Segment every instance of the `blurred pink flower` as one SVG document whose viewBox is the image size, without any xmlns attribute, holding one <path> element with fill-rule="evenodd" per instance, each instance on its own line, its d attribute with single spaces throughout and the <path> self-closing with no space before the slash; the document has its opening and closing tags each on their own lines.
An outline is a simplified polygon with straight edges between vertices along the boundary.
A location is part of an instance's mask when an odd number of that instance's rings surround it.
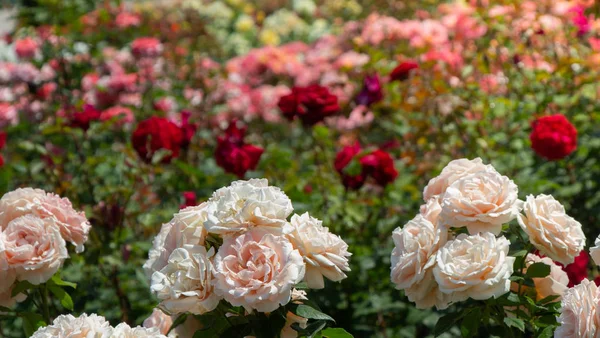
<svg viewBox="0 0 600 338">
<path fill-rule="evenodd" d="M 359 105 L 353 109 L 348 117 L 340 116 L 331 117 L 326 119 L 326 124 L 333 128 L 337 129 L 341 131 L 350 131 L 364 126 L 368 126 L 374 119 L 374 115 L 365 105 Z"/>
<path fill-rule="evenodd" d="M 3 128 L 9 125 L 14 125 L 19 122 L 17 121 L 19 120 L 18 116 L 18 112 L 16 108 L 12 105 L 8 103 L 0 103 L 0 128 Z"/>
<path fill-rule="evenodd" d="M 136 27 L 140 25 L 141 24 L 141 20 L 140 16 L 134 13 L 128 12 L 121 12 L 116 16 L 115 21 L 115 26 L 118 28 L 123 29 L 131 27 Z"/>
<path fill-rule="evenodd" d="M 35 57 L 39 50 L 39 44 L 34 38 L 30 37 L 26 37 L 15 41 L 14 47 L 17 55 L 20 59 L 31 59 Z"/>
<path fill-rule="evenodd" d="M 136 39 L 131 43 L 131 47 L 132 53 L 136 58 L 140 58 L 145 57 L 152 58 L 160 56 L 163 50 L 163 46 L 160 41 L 156 38 L 152 37 L 141 37 Z"/>
<path fill-rule="evenodd" d="M 121 106 L 115 106 L 105 110 L 101 112 L 100 117 L 100 121 L 105 121 L 115 119 L 115 123 L 119 125 L 134 123 L 135 119 L 133 112 L 129 108 Z"/>
</svg>

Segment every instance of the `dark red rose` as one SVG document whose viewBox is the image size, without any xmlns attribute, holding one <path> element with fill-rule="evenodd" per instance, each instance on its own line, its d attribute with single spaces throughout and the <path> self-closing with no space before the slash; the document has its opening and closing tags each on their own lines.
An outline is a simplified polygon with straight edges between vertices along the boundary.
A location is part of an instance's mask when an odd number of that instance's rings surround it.
<svg viewBox="0 0 600 338">
<path fill-rule="evenodd" d="M 180 128 L 182 129 L 183 137 L 183 146 L 186 147 L 189 145 L 197 129 L 197 125 L 189 122 L 190 117 L 191 113 L 187 111 L 183 111 L 182 113 L 181 111 L 181 124 Z"/>
<path fill-rule="evenodd" d="M 359 189 L 364 183 L 366 178 L 362 171 L 362 167 L 359 174 L 352 175 L 347 173 L 345 169 L 355 157 L 355 156 L 361 152 L 361 147 L 358 141 L 353 145 L 349 146 L 345 146 L 342 150 L 338 152 L 334 161 L 334 166 L 337 172 L 341 175 L 343 184 L 346 188 L 351 189 Z"/>
<path fill-rule="evenodd" d="M 530 135 L 533 150 L 539 155 L 549 160 L 558 160 L 567 156 L 577 149 L 577 130 L 567 119 L 564 115 L 558 114 L 539 118 L 533 122 L 532 127 L 533 129 Z"/>
<path fill-rule="evenodd" d="M 168 163 L 174 158 L 178 157 L 183 141 L 183 134 L 181 129 L 177 125 L 165 118 L 159 117 L 152 117 L 139 123 L 132 136 L 132 143 L 134 148 L 142 159 L 147 162 L 150 162 L 155 152 L 161 149 L 169 150 L 171 153 L 165 156 L 162 160 L 163 163 Z"/>
<path fill-rule="evenodd" d="M 412 61 L 407 61 L 400 63 L 390 74 L 390 80 L 393 81 L 403 81 L 408 79 L 410 74 L 412 70 L 420 68 L 419 67 L 419 66 L 416 62 Z"/>
<path fill-rule="evenodd" d="M 379 149 L 361 158 L 360 162 L 363 168 L 364 173 L 373 177 L 379 186 L 385 186 L 395 180 L 398 174 L 394 166 L 394 162 L 391 156 L 386 152 L 380 149 Z"/>
<path fill-rule="evenodd" d="M 82 111 L 76 112 L 72 112 L 68 117 L 70 122 L 69 124 L 71 127 L 83 129 L 85 131 L 89 129 L 91 121 L 96 121 L 100 119 L 101 112 L 97 110 L 94 106 L 85 104 Z"/>
<path fill-rule="evenodd" d="M 594 280 L 595 284 L 598 286 L 600 286 L 600 276 L 597 276 Z"/>
<path fill-rule="evenodd" d="M 327 117 L 336 114 L 339 110 L 338 100 L 336 96 L 330 93 L 330 91 L 325 87 L 317 85 L 312 85 L 307 87 L 296 87 L 292 88 L 292 93 L 281 97 L 278 103 L 279 108 L 287 119 L 292 120 L 297 117 L 301 120 L 303 124 L 311 126 L 323 120 Z"/>
<path fill-rule="evenodd" d="M 381 101 L 383 97 L 383 93 L 378 75 L 373 75 L 369 76 L 366 76 L 364 80 L 364 85 L 362 89 L 356 97 L 355 102 L 360 105 L 370 106 L 372 104 Z"/>
<path fill-rule="evenodd" d="M 7 134 L 6 132 L 0 132 L 0 150 L 4 148 L 6 144 Z M 1 154 L 0 157 L 0 166 L 1 168 L 4 164 L 5 163 L 4 158 Z"/>
<path fill-rule="evenodd" d="M 569 288 L 574 286 L 580 284 L 582 280 L 588 278 L 588 265 L 590 258 L 588 252 L 584 250 L 575 258 L 574 262 L 566 266 L 561 267 L 567 274 L 569 278 L 569 282 L 568 286 Z M 562 264 L 556 263 L 558 264 L 562 266 Z"/>
<path fill-rule="evenodd" d="M 185 191 L 187 192 L 183 192 L 184 203 L 180 205 L 180 209 L 184 209 L 184 208 L 197 205 L 197 200 L 196 193 L 192 191 Z"/>
<path fill-rule="evenodd" d="M 215 153 L 216 163 L 227 172 L 234 174 L 242 179 L 248 170 L 254 170 L 257 166 L 263 152 L 262 148 L 245 143 L 243 139 L 246 132 L 246 127 L 239 127 L 237 121 L 233 121 L 226 130 L 224 135 L 218 137 L 217 142 L 217 147 Z"/>
</svg>

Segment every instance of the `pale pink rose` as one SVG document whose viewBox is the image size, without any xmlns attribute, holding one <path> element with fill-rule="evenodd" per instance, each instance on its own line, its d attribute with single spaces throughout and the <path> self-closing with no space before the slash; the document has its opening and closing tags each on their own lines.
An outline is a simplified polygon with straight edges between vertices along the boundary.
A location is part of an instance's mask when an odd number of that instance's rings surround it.
<svg viewBox="0 0 600 338">
<path fill-rule="evenodd" d="M 597 319 L 598 313 L 598 303 L 600 299 L 599 289 L 594 282 L 584 279 L 581 283 L 567 290 L 564 294 L 561 302 L 560 315 L 557 320 L 559 325 L 554 334 L 554 338 L 569 338 L 596 337 L 599 332 Z"/>
<path fill-rule="evenodd" d="M 66 315 L 61 315 L 55 319 L 51 325 L 40 328 L 30 337 L 33 338 L 54 338 L 58 337 L 81 338 L 85 337 L 86 338 L 109 338 L 113 337 L 113 329 L 105 318 L 94 314 L 90 315 L 84 314 L 78 317 L 77 318 L 70 314 Z"/>
<path fill-rule="evenodd" d="M 594 262 L 597 266 L 600 266 L 600 236 L 598 236 L 595 241 L 594 246 L 589 249 L 589 253 L 592 258 Z"/>
<path fill-rule="evenodd" d="M 507 223 L 516 218 L 521 208 L 522 203 L 518 198 L 518 189 L 515 183 L 507 177 L 493 171 L 481 171 L 459 179 L 450 185 L 440 199 L 442 208 L 440 217 L 443 223 L 450 227 L 466 227 L 470 235 L 479 232 L 490 232 L 497 235 L 501 232 L 503 224 Z"/>
<path fill-rule="evenodd" d="M 327 117 L 326 120 L 327 125 L 342 131 L 351 131 L 355 129 L 370 125 L 374 119 L 374 114 L 369 110 L 367 106 L 359 105 L 353 109 L 348 117 L 341 116 Z"/>
<path fill-rule="evenodd" d="M 129 108 L 121 106 L 113 106 L 101 112 L 100 116 L 100 120 L 105 121 L 114 119 L 118 125 L 129 124 L 134 123 L 135 119 L 133 112 Z"/>
<path fill-rule="evenodd" d="M 161 333 L 158 328 L 150 328 L 140 327 L 140 326 L 132 328 L 126 323 L 121 323 L 114 328 L 111 337 L 117 338 L 168 338 Z"/>
<path fill-rule="evenodd" d="M 25 188 L 20 188 L 5 194 L 0 200 L 0 228 L 4 228 L 13 220 L 18 217 L 31 214 L 43 219 L 51 218 L 56 226 L 57 225 L 64 240 L 70 242 L 76 246 L 76 252 L 81 253 L 84 249 L 84 244 L 87 240 L 91 226 L 84 213 L 75 211 L 69 200 L 52 193 L 47 193 L 41 189 Z"/>
<path fill-rule="evenodd" d="M 308 323 L 308 319 L 303 317 L 298 316 L 290 311 L 288 311 L 286 315 L 286 321 L 280 333 L 280 338 L 295 338 L 299 336 L 298 331 L 297 331 L 291 327 L 298 322 L 300 329 L 305 329 Z"/>
<path fill-rule="evenodd" d="M 18 302 L 20 302 L 24 301 L 27 297 L 25 294 L 21 293 L 17 295 L 14 298 L 12 295 L 13 288 L 11 286 L 10 288 L 4 291 L 0 291 L 0 307 L 4 307 L 9 308 L 13 306 Z M 5 272 L 1 270 L 0 270 L 0 271 Z"/>
<path fill-rule="evenodd" d="M 147 277 L 150 280 L 154 272 L 162 270 L 168 263 L 169 258 L 171 254 L 175 249 L 180 248 L 187 244 L 196 245 L 204 245 L 204 243 L 207 233 L 203 225 L 214 206 L 212 203 L 202 203 L 201 205 L 188 207 L 179 211 L 169 223 L 163 224 L 159 233 L 153 241 L 153 246 L 149 253 L 149 257 L 143 267 Z"/>
<path fill-rule="evenodd" d="M 523 214 L 519 214 L 517 219 L 521 227 L 529 237 L 530 242 L 543 254 L 558 262 L 566 265 L 574 262 L 574 260 L 584 248 L 586 239 L 580 223 L 566 214 L 563 206 L 551 196 L 542 194 L 535 197 L 532 195 L 528 195 L 523 209 Z"/>
<path fill-rule="evenodd" d="M 134 13 L 128 12 L 121 12 L 116 16 L 115 21 L 115 26 L 120 29 L 124 29 L 130 27 L 136 27 L 140 25 L 141 24 L 141 20 L 140 16 Z"/>
<path fill-rule="evenodd" d="M 3 256 L 9 269 L 15 270 L 16 280 L 26 280 L 34 285 L 38 285 L 47 281 L 56 273 L 68 256 L 65 243 L 53 218 L 42 219 L 33 215 L 24 215 L 13 220 L 0 232 L 0 256 Z"/>
<path fill-rule="evenodd" d="M 419 282 L 404 290 L 405 294 L 410 301 L 415 303 L 415 307 L 418 309 L 428 309 L 434 307 L 439 310 L 447 309 L 452 302 L 452 295 L 443 293 L 440 291 L 439 286 L 434 277 L 433 272 L 433 266 L 425 271 L 423 279 Z"/>
<path fill-rule="evenodd" d="M 216 293 L 234 306 L 242 306 L 248 311 L 255 309 L 260 312 L 270 312 L 275 310 L 281 305 L 285 305 L 290 301 L 293 286 L 301 281 L 304 276 L 304 262 L 301 255 L 285 237 L 273 235 L 259 228 L 255 228 L 237 237 L 226 238 L 214 259 L 214 284 Z"/>
<path fill-rule="evenodd" d="M 134 40 L 131 44 L 131 50 L 133 55 L 138 58 L 144 57 L 148 57 L 152 58 L 160 56 L 163 50 L 163 46 L 160 41 L 156 38 L 150 37 L 141 37 Z"/>
<path fill-rule="evenodd" d="M 344 273 L 350 270 L 348 259 L 351 255 L 348 251 L 348 246 L 340 237 L 329 232 L 328 228 L 322 226 L 322 221 L 310 216 L 307 212 L 302 215 L 293 215 L 290 222 L 294 230 L 287 236 L 293 245 L 301 254 L 306 264 L 305 279 L 309 288 L 318 289 L 324 288 L 324 281 L 323 276 L 333 281 L 340 281 L 348 276 Z"/>
<path fill-rule="evenodd" d="M 430 198 L 427 203 L 420 206 L 420 214 L 428 221 L 435 225 L 438 223 L 439 217 L 441 213 L 442 209 L 438 198 Z"/>
<path fill-rule="evenodd" d="M 17 124 L 19 120 L 18 112 L 15 106 L 9 103 L 4 103 L 0 102 L 0 129 L 8 126 Z"/>
<path fill-rule="evenodd" d="M 338 57 L 334 64 L 336 68 L 348 69 L 352 69 L 359 68 L 363 66 L 368 63 L 370 59 L 369 55 L 355 52 L 356 51 L 348 51 Z"/>
<path fill-rule="evenodd" d="M 196 245 L 185 245 L 181 248 L 175 249 L 170 255 L 166 266 L 159 271 L 153 273 L 151 280 L 151 290 L 160 301 L 159 307 L 172 314 L 176 314 L 188 312 L 199 315 L 212 311 L 216 308 L 221 299 L 213 292 L 212 279 L 212 265 L 211 260 L 214 255 L 214 247 L 207 251 L 204 246 Z"/>
<path fill-rule="evenodd" d="M 8 62 L 0 62 L 0 82 L 4 84 L 7 84 L 11 82 L 13 78 L 14 71 L 16 67 L 16 64 Z"/>
<path fill-rule="evenodd" d="M 39 82 L 41 75 L 40 71 L 34 65 L 30 63 L 18 63 L 14 68 L 12 72 L 12 80 L 17 82 L 22 81 L 20 82 L 30 83 L 34 84 Z"/>
<path fill-rule="evenodd" d="M 173 323 L 172 317 L 166 314 L 158 308 L 154 308 L 152 314 L 148 318 L 143 321 L 143 327 L 148 328 L 157 328 L 161 334 L 167 335 Z"/>
<path fill-rule="evenodd" d="M 439 227 L 437 223 L 432 223 L 422 215 L 418 214 L 402 228 L 395 229 L 392 235 L 395 247 L 391 255 L 391 280 L 395 284 L 397 289 L 406 289 L 423 280 L 427 270 L 433 267 L 436 263 L 436 255 L 438 250 L 446 243 L 448 234 L 447 228 Z"/>
<path fill-rule="evenodd" d="M 462 159 L 454 160 L 448 163 L 437 177 L 431 179 L 428 183 L 423 192 L 423 199 L 427 202 L 432 198 L 444 194 L 449 186 L 459 179 L 474 173 L 481 171 L 496 171 L 491 165 L 485 165 L 479 157 L 472 160 Z"/>
<path fill-rule="evenodd" d="M 163 97 L 154 101 L 153 105 L 154 109 L 166 113 L 172 112 L 176 110 L 177 110 L 177 104 L 174 98 L 172 97 Z"/>
<path fill-rule="evenodd" d="M 437 264 L 433 269 L 433 274 L 441 292 L 451 295 L 453 302 L 463 301 L 469 299 L 482 300 L 499 297 L 509 291 L 511 283 L 509 279 L 513 272 L 514 257 L 508 256 L 510 242 L 504 237 L 496 238 L 490 231 L 470 236 L 461 233 L 456 239 L 448 241 L 439 251 L 436 260 Z"/>
<path fill-rule="evenodd" d="M 536 298 L 538 301 L 553 295 L 562 296 L 568 288 L 569 278 L 565 271 L 551 259 L 547 257 L 542 258 L 533 254 L 528 254 L 525 261 L 527 269 L 532 263 L 543 263 L 550 266 L 550 273 L 548 276 L 541 278 L 532 278 L 535 286 L 536 294 Z"/>
<path fill-rule="evenodd" d="M 83 91 L 90 91 L 94 89 L 99 79 L 99 77 L 97 73 L 90 73 L 85 75 L 84 75 L 82 79 L 81 80 L 81 87 Z"/>
<path fill-rule="evenodd" d="M 35 57 L 39 50 L 39 45 L 37 41 L 33 38 L 29 37 L 24 37 L 26 38 L 20 39 L 15 41 L 15 46 L 14 44 L 15 51 L 18 57 L 22 59 L 30 59 Z"/>
</svg>

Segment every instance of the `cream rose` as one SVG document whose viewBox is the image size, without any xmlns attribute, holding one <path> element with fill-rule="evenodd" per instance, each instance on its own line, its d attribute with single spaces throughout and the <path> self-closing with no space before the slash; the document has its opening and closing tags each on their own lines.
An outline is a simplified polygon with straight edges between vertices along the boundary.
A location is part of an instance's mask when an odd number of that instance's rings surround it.
<svg viewBox="0 0 600 338">
<path fill-rule="evenodd" d="M 140 327 L 140 326 L 132 328 L 126 323 L 121 323 L 114 328 L 111 338 L 167 338 L 165 335 L 161 334 L 158 328 L 150 328 Z"/>
<path fill-rule="evenodd" d="M 481 171 L 458 179 L 449 186 L 441 198 L 442 210 L 440 216 L 442 221 L 450 227 L 466 227 L 471 235 L 480 232 L 491 232 L 497 236 L 502 230 L 502 225 L 516 218 L 520 210 L 522 202 L 518 200 L 518 190 L 516 184 L 507 177 L 501 175 L 494 171 Z"/>
<path fill-rule="evenodd" d="M 27 298 L 25 294 L 21 293 L 17 295 L 14 298 L 12 295 L 13 287 L 9 287 L 9 288 L 3 291 L 0 291 L 0 306 L 3 307 L 9 308 L 13 306 L 18 302 L 22 302 L 23 301 Z"/>
<path fill-rule="evenodd" d="M 415 283 L 410 287 L 404 290 L 407 297 L 410 301 L 415 303 L 416 308 L 421 309 L 427 309 L 435 306 L 437 310 L 442 310 L 448 308 L 452 301 L 451 295 L 442 293 L 433 275 L 433 267 L 429 267 L 424 273 L 423 279 L 417 283 Z"/>
<path fill-rule="evenodd" d="M 210 201 L 215 203 L 215 208 L 206 221 L 205 226 L 208 232 L 227 236 L 231 236 L 242 233 L 254 227 L 261 227 L 277 235 L 288 233 L 292 229 L 286 219 L 292 213 L 293 209 L 290 199 L 277 187 L 269 187 L 267 179 L 253 179 L 246 181 L 235 181 L 230 186 L 219 189 L 213 195 Z"/>
<path fill-rule="evenodd" d="M 600 266 L 600 236 L 598 236 L 595 241 L 595 246 L 590 248 L 589 253 L 593 260 L 595 264 Z"/>
<path fill-rule="evenodd" d="M 171 254 L 166 266 L 152 275 L 151 284 L 151 290 L 161 302 L 158 306 L 171 314 L 178 314 L 186 312 L 199 315 L 214 310 L 217 306 L 220 300 L 213 291 L 212 280 L 212 264 L 210 260 L 214 255 L 214 247 L 207 251 L 205 247 L 197 245 L 184 245 L 183 248 L 177 248 Z"/>
<path fill-rule="evenodd" d="M 440 174 L 440 175 L 430 180 L 423 192 L 423 198 L 426 202 L 435 197 L 444 194 L 449 186 L 459 179 L 474 173 L 482 171 L 495 172 L 496 170 L 490 165 L 485 165 L 479 157 L 472 160 L 464 159 L 459 159 L 449 162 Z"/>
<path fill-rule="evenodd" d="M 159 233 L 153 241 L 153 247 L 149 253 L 149 257 L 143 267 L 147 277 L 150 281 L 154 272 L 159 271 L 167 265 L 171 253 L 176 249 L 182 247 L 186 244 L 197 245 L 204 245 L 205 240 L 207 233 L 203 226 L 209 214 L 215 206 L 211 203 L 206 202 L 196 206 L 188 207 L 175 214 L 173 220 L 166 224 L 163 224 Z"/>
<path fill-rule="evenodd" d="M 62 315 L 56 318 L 51 325 L 38 329 L 30 338 L 45 338 L 68 337 L 102 338 L 109 338 L 113 337 L 113 329 L 107 321 L 102 317 L 95 314 L 90 315 L 84 314 L 78 317 L 75 317 L 69 314 L 70 315 Z"/>
<path fill-rule="evenodd" d="M 63 238 L 76 246 L 76 252 L 81 253 L 84 249 L 84 244 L 87 240 L 91 226 L 83 212 L 78 212 L 74 210 L 70 201 L 55 194 L 46 192 L 40 189 L 25 188 L 21 188 L 4 195 L 0 200 L 0 228 L 4 228 L 13 220 L 18 217 L 30 214 L 43 218 L 52 218 L 59 229 Z"/>
<path fill-rule="evenodd" d="M 447 242 L 439 251 L 436 258 L 437 264 L 433 269 L 433 274 L 441 292 L 451 295 L 453 302 L 461 301 L 471 298 L 478 300 L 484 300 L 492 297 L 496 298 L 509 291 L 510 287 L 510 277 L 513 271 L 514 257 L 507 256 L 510 242 L 504 237 L 496 238 L 492 233 L 487 232 L 469 236 L 462 234 L 455 239 Z"/>
<path fill-rule="evenodd" d="M 555 338 L 567 338 L 596 337 L 599 332 L 596 318 L 598 315 L 597 310 L 598 302 L 600 297 L 598 288 L 593 281 L 584 279 L 581 283 L 567 290 L 564 294 L 561 302 L 560 315 L 557 320 L 559 325 L 554 334 Z"/>
<path fill-rule="evenodd" d="M 440 203 L 438 198 L 431 198 L 425 204 L 420 206 L 420 214 L 426 219 L 433 224 L 437 224 L 442 210 Z"/>
<path fill-rule="evenodd" d="M 518 222 L 522 228 L 527 234 L 531 243 L 543 254 L 558 262 L 566 265 L 574 262 L 575 257 L 582 251 L 585 245 L 585 236 L 582 230 L 581 224 L 571 217 L 566 214 L 563 206 L 550 195 L 539 195 L 535 197 L 529 194 L 524 205 L 523 214 L 518 215 Z"/>
<path fill-rule="evenodd" d="M 273 235 L 259 228 L 255 228 L 237 237 L 226 238 L 215 257 L 214 262 L 214 280 L 215 292 L 234 306 L 242 306 L 248 311 L 255 309 L 261 312 L 270 312 L 275 310 L 281 305 L 287 304 L 290 300 L 293 286 L 302 280 L 305 268 L 302 256 L 285 237 Z"/>
<path fill-rule="evenodd" d="M 562 296 L 568 288 L 569 280 L 568 276 L 564 270 L 548 257 L 542 258 L 533 254 L 528 254 L 526 258 L 526 267 L 529 267 L 531 264 L 540 262 L 550 266 L 550 273 L 548 276 L 541 278 L 533 278 L 537 296 L 537 300 L 543 299 L 549 296 L 555 295 Z"/>
<path fill-rule="evenodd" d="M 43 283 L 50 279 L 58 270 L 68 256 L 65 242 L 53 218 L 42 219 L 32 215 L 25 215 L 10 221 L 0 234 L 0 255 L 8 268 L 14 270 L 17 280 L 26 280 L 35 285 Z"/>
<path fill-rule="evenodd" d="M 305 329 L 308 323 L 308 319 L 297 315 L 289 311 L 288 311 L 286 315 L 286 321 L 280 333 L 280 338 L 296 338 L 299 336 L 297 331 L 291 327 L 296 323 L 299 323 L 300 328 Z"/>
<path fill-rule="evenodd" d="M 305 279 L 309 288 L 317 289 L 324 288 L 324 281 L 323 276 L 333 281 L 340 281 L 348 276 L 344 273 L 350 270 L 348 259 L 352 254 L 347 251 L 348 246 L 340 237 L 329 232 L 328 228 L 322 226 L 322 221 L 310 216 L 308 213 L 301 215 L 293 215 L 291 219 L 291 224 L 294 230 L 287 236 L 295 248 L 299 251 L 306 264 Z"/>
<path fill-rule="evenodd" d="M 155 308 L 152 313 L 148 318 L 143 321 L 143 327 L 148 328 L 156 328 L 162 334 L 167 335 L 173 323 L 172 317 L 166 314 L 158 308 Z"/>
<path fill-rule="evenodd" d="M 391 279 L 398 289 L 406 289 L 423 280 L 425 276 L 425 272 L 436 264 L 436 254 L 439 248 L 446 243 L 448 233 L 445 228 L 439 228 L 437 224 L 433 224 L 422 215 L 420 214 L 411 220 L 402 228 L 397 228 L 392 235 L 395 247 L 391 255 Z"/>
</svg>

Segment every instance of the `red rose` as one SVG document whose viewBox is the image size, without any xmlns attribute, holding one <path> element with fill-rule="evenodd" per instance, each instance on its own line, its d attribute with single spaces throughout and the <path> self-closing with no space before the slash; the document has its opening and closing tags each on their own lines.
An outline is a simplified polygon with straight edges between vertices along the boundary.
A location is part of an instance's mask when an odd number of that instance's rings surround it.
<svg viewBox="0 0 600 338">
<path fill-rule="evenodd" d="M 367 177 L 372 177 L 378 185 L 383 187 L 395 180 L 398 174 L 394 166 L 394 162 L 391 156 L 386 152 L 380 149 L 375 150 L 367 154 L 360 156 L 359 162 L 360 166 L 360 173 L 352 175 L 347 173 L 347 167 L 351 162 L 362 151 L 358 142 L 353 145 L 344 147 L 336 156 L 334 164 L 335 169 L 341 175 L 344 186 L 350 189 L 358 189 L 363 185 Z"/>
<path fill-rule="evenodd" d="M 567 274 L 569 278 L 569 282 L 568 286 L 569 288 L 574 286 L 580 284 L 582 280 L 588 278 L 588 264 L 590 258 L 588 252 L 584 250 L 575 258 L 574 262 L 562 268 Z"/>
<path fill-rule="evenodd" d="M 182 129 L 183 137 L 183 146 L 186 147 L 190 144 L 193 137 L 197 129 L 197 125 L 189 122 L 191 115 L 191 113 L 187 111 L 182 111 L 181 114 L 181 123 L 180 128 Z"/>
<path fill-rule="evenodd" d="M 532 147 L 537 154 L 549 160 L 559 160 L 571 154 L 577 147 L 577 130 L 567 119 L 564 115 L 558 114 L 539 118 L 533 122 L 532 127 L 533 129 L 530 136 Z"/>
<path fill-rule="evenodd" d="M 155 152 L 161 149 L 169 150 L 171 154 L 165 156 L 162 160 L 163 163 L 168 163 L 174 158 L 178 157 L 183 140 L 183 134 L 181 129 L 172 122 L 165 118 L 159 117 L 152 117 L 139 123 L 132 136 L 132 143 L 134 148 L 142 159 L 147 162 L 150 162 Z"/>
<path fill-rule="evenodd" d="M 4 148 L 6 144 L 7 134 L 6 132 L 0 132 L 0 150 Z M 4 164 L 4 158 L 1 154 L 0 156 L 0 166 L 1 168 Z"/>
<path fill-rule="evenodd" d="M 197 205 L 196 201 L 197 201 L 196 193 L 192 191 L 185 191 L 187 192 L 183 192 L 184 203 L 181 206 L 180 204 L 180 209 L 184 209 L 184 208 Z"/>
<path fill-rule="evenodd" d="M 283 114 L 287 119 L 292 120 L 297 117 L 301 120 L 303 124 L 311 126 L 323 120 L 327 117 L 336 114 L 339 110 L 338 100 L 336 96 L 331 94 L 327 88 L 317 85 L 312 85 L 307 87 L 293 87 L 291 93 L 280 98 L 278 105 Z"/>
<path fill-rule="evenodd" d="M 393 81 L 403 81 L 409 78 L 410 72 L 414 69 L 418 69 L 419 65 L 415 62 L 411 61 L 407 61 L 399 64 L 390 74 L 390 80 Z"/>
<path fill-rule="evenodd" d="M 361 173 L 356 175 L 347 174 L 344 170 L 350 163 L 354 158 L 355 156 L 361 152 L 361 147 L 358 141 L 354 145 L 350 146 L 345 146 L 336 156 L 334 162 L 334 166 L 337 172 L 341 175 L 343 184 L 346 188 L 351 189 L 359 189 L 363 185 L 366 178 L 361 169 Z"/>
<path fill-rule="evenodd" d="M 216 163 L 227 172 L 237 175 L 239 178 L 243 178 L 245 174 L 248 170 L 254 170 L 258 163 L 263 152 L 262 148 L 253 145 L 245 144 L 243 139 L 246 131 L 246 127 L 238 127 L 237 121 L 231 122 L 224 135 L 218 137 L 217 142 L 217 147 L 215 153 Z"/>
<path fill-rule="evenodd" d="M 91 105 L 84 105 L 83 111 L 71 113 L 69 117 L 70 122 L 69 124 L 71 127 L 84 129 L 82 130 L 86 131 L 89 127 L 91 122 L 99 120 L 101 113 L 97 110 Z"/>
</svg>

